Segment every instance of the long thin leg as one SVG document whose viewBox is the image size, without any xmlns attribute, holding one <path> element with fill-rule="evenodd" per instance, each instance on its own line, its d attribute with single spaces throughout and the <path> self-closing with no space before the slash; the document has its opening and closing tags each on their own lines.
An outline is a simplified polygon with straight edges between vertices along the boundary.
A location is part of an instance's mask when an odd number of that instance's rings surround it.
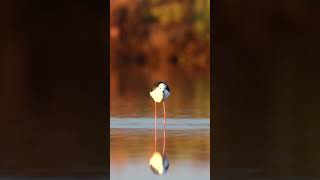
<svg viewBox="0 0 320 180">
<path fill-rule="evenodd" d="M 166 124 L 166 113 L 165 104 L 163 100 L 163 104 L 164 118 L 164 127 Z"/>
<path fill-rule="evenodd" d="M 164 126 L 163 133 L 163 150 L 162 154 L 166 153 L 165 152 L 166 138 L 166 130 Z"/>
<path fill-rule="evenodd" d="M 156 113 L 157 115 L 156 110 L 156 101 L 155 103 L 155 112 L 154 127 L 155 127 L 154 132 L 154 145 L 155 151 L 156 153 L 156 148 L 157 140 L 156 142 L 157 136 L 156 138 L 157 134 L 156 130 L 157 128 L 157 121 L 156 123 L 157 119 L 156 120 L 157 116 Z"/>
<path fill-rule="evenodd" d="M 156 101 L 155 104 L 155 116 L 154 114 L 155 120 L 154 119 L 155 129 L 157 125 L 156 120 L 157 122 L 157 114 L 156 105 Z"/>
<path fill-rule="evenodd" d="M 165 104 L 163 100 L 163 104 L 164 116 L 164 122 L 163 137 L 163 142 L 164 140 L 163 147 L 163 153 L 162 153 L 163 155 L 165 151 L 165 147 L 166 135 L 166 115 Z"/>
<path fill-rule="evenodd" d="M 154 133 L 154 152 L 158 151 L 157 150 L 157 130 L 155 126 Z"/>
</svg>

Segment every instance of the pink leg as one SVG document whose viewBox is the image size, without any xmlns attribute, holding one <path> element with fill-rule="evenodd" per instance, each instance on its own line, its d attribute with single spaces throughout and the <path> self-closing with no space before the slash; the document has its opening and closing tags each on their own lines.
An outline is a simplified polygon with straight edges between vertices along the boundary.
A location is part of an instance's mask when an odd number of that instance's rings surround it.
<svg viewBox="0 0 320 180">
<path fill-rule="evenodd" d="M 166 115 L 165 104 L 163 100 L 163 104 L 164 118 L 164 127 L 166 124 Z"/>
<path fill-rule="evenodd" d="M 154 152 L 158 151 L 157 150 L 157 131 L 155 126 L 154 133 Z"/>
<path fill-rule="evenodd" d="M 156 101 L 155 104 L 155 118 L 154 123 L 155 127 L 154 132 L 154 148 L 156 153 L 156 147 L 157 141 L 156 143 L 157 136 L 156 138 L 157 134 L 156 129 L 157 129 L 156 116 L 157 118 L 156 113 Z"/>
<path fill-rule="evenodd" d="M 166 138 L 166 130 L 164 125 L 163 134 L 163 150 L 162 154 L 166 153 L 165 152 Z"/>
<path fill-rule="evenodd" d="M 155 121 L 154 119 L 155 129 L 157 125 L 156 120 L 157 122 L 157 116 L 156 105 L 156 101 L 155 104 Z"/>
</svg>

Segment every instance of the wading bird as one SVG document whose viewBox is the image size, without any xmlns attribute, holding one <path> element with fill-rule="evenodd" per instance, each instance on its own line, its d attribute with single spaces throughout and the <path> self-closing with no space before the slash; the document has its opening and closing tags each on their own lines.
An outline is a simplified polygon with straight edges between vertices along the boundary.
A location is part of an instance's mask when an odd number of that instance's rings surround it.
<svg viewBox="0 0 320 180">
<path fill-rule="evenodd" d="M 166 117 L 165 102 L 170 95 L 171 94 L 170 91 L 169 87 L 166 83 L 162 81 L 157 81 L 152 87 L 151 92 L 150 90 L 150 95 L 153 99 L 155 103 L 155 127 L 156 125 L 156 119 L 157 115 L 156 110 L 156 103 L 163 103 L 164 119 L 164 127 L 166 124 Z"/>
</svg>

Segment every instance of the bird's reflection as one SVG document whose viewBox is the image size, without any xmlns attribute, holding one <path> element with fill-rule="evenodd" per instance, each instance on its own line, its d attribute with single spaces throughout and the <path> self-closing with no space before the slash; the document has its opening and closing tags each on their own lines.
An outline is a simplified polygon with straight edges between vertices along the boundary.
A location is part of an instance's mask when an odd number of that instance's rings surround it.
<svg viewBox="0 0 320 180">
<path fill-rule="evenodd" d="M 165 150 L 166 138 L 166 130 L 164 125 L 163 134 L 163 144 L 162 153 L 159 151 L 157 151 L 157 129 L 155 125 L 154 134 L 154 152 L 152 156 L 149 161 L 150 167 L 153 173 L 157 175 L 162 175 L 166 173 L 168 171 L 169 167 L 169 160 Z"/>
</svg>

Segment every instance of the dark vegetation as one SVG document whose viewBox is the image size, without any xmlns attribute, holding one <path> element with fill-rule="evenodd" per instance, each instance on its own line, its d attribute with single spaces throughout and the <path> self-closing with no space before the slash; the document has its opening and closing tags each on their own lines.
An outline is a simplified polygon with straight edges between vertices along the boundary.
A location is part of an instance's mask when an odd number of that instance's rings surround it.
<svg viewBox="0 0 320 180">
<path fill-rule="evenodd" d="M 163 1 L 155 0 L 145 0 L 141 1 L 133 0 L 124 0 L 120 1 L 114 0 L 110 0 L 110 31 L 111 47 L 110 51 L 111 57 L 111 68 L 117 68 L 129 65 L 147 66 L 148 68 L 173 66 L 179 68 L 192 71 L 197 70 L 209 70 L 210 58 L 210 0 L 188 0 L 184 1 L 176 0 L 167 0 Z"/>
</svg>

